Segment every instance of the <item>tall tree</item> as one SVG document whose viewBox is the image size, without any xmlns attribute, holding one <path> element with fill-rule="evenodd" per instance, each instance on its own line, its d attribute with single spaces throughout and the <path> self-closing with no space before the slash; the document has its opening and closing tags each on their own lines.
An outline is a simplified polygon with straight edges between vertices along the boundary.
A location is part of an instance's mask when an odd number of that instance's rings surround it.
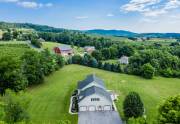
<svg viewBox="0 0 180 124">
<path fill-rule="evenodd" d="M 142 102 L 140 97 L 138 93 L 134 92 L 130 92 L 125 98 L 123 105 L 124 114 L 126 118 L 128 118 L 135 117 L 133 118 L 141 117 L 143 115 L 144 111 L 144 107 L 143 102 Z"/>
<path fill-rule="evenodd" d="M 20 61 L 17 60 L 17 59 L 9 57 L 5 56 L 7 57 L 0 58 L 0 93 L 3 94 L 4 94 L 6 89 L 8 89 L 8 88 L 13 90 L 17 92 L 26 88 L 27 84 L 27 80 L 25 76 L 24 76 L 22 72 L 24 71 L 22 70 Z"/>
<path fill-rule="evenodd" d="M 28 51 L 22 56 L 23 66 L 24 74 L 26 75 L 28 82 L 29 85 L 42 83 L 44 78 L 43 65 L 41 63 L 41 57 L 39 53 L 35 51 Z"/>
</svg>

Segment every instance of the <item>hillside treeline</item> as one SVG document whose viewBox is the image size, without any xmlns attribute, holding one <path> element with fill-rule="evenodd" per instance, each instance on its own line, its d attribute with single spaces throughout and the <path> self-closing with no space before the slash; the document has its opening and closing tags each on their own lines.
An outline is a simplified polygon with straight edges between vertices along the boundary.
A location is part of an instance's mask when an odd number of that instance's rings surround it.
<svg viewBox="0 0 180 124">
<path fill-rule="evenodd" d="M 123 72 L 129 74 L 139 75 L 147 78 L 152 77 L 155 75 L 159 75 L 167 77 L 180 77 L 180 43 L 179 41 L 173 42 L 169 44 L 158 43 L 154 43 L 144 44 L 140 45 L 135 43 L 127 42 L 123 42 L 117 41 L 111 38 L 108 38 L 100 36 L 94 36 L 88 35 L 84 33 L 76 31 L 62 30 L 58 33 L 54 32 L 45 32 L 41 31 L 41 32 L 32 31 L 28 32 L 23 32 L 21 29 L 20 31 L 15 29 L 7 29 L 3 35 L 3 40 L 7 40 L 8 41 L 13 39 L 22 40 L 27 40 L 34 41 L 34 39 L 42 39 L 45 41 L 49 41 L 67 44 L 74 46 L 74 45 L 79 47 L 90 46 L 95 46 L 96 50 L 92 53 L 92 57 L 94 57 L 98 63 L 101 61 L 111 59 L 117 59 L 121 57 L 122 56 L 126 56 L 130 57 L 130 60 L 128 65 L 124 67 L 123 68 Z M 37 43 L 40 48 L 40 43 L 36 42 L 35 43 L 36 45 Z M 40 41 L 38 42 L 42 42 L 44 41 Z M 151 75 L 153 76 L 148 76 Z"/>
</svg>

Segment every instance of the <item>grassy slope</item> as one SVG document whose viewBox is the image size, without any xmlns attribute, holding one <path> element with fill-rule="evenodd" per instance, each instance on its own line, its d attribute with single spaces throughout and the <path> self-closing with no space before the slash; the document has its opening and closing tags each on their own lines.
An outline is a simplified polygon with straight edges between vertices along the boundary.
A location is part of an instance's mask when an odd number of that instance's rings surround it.
<svg viewBox="0 0 180 124">
<path fill-rule="evenodd" d="M 105 71 L 77 65 L 69 65 L 60 70 L 56 72 L 52 75 L 45 79 L 45 83 L 39 86 L 28 89 L 30 94 L 32 95 L 32 101 L 29 108 L 30 113 L 33 121 L 38 123 L 43 122 L 47 123 L 49 122 L 54 124 L 59 120 L 69 120 L 73 124 L 77 124 L 77 116 L 73 116 L 68 114 L 69 100 L 71 94 L 76 87 L 78 81 L 84 79 L 87 74 L 95 73 L 105 81 L 107 88 L 116 91 L 120 95 L 119 99 L 117 103 L 118 109 L 122 117 L 122 103 L 124 99 L 125 95 L 126 95 L 131 91 L 135 91 L 139 93 L 145 105 L 148 121 L 148 122 L 152 122 L 156 118 L 157 114 L 157 108 L 161 101 L 171 95 L 174 95 L 180 93 L 179 89 L 180 87 L 180 79 L 176 79 L 168 78 L 157 77 L 152 80 L 147 80 L 139 77 L 122 74 L 114 73 Z"/>
</svg>

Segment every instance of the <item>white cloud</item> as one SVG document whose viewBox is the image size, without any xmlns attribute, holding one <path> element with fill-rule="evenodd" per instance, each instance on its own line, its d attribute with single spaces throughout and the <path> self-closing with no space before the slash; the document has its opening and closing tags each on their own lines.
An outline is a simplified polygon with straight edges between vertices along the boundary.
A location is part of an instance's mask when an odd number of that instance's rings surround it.
<svg viewBox="0 0 180 124">
<path fill-rule="evenodd" d="M 157 23 L 159 21 L 155 19 L 143 18 L 139 21 L 141 22 L 145 23 L 143 22 L 148 23 Z"/>
<path fill-rule="evenodd" d="M 17 3 L 18 5 L 23 7 L 26 8 L 37 8 L 42 6 L 42 4 L 39 4 L 35 2 L 31 2 L 26 1 L 22 2 L 19 2 Z"/>
<path fill-rule="evenodd" d="M 49 7 L 52 7 L 54 5 L 52 3 L 48 3 L 43 6 Z"/>
<path fill-rule="evenodd" d="M 54 5 L 52 3 L 48 3 L 46 4 L 34 2 L 25 1 L 23 2 L 19 2 L 17 3 L 18 5 L 23 7 L 26 8 L 38 8 L 47 7 L 51 7 Z"/>
<path fill-rule="evenodd" d="M 166 4 L 164 8 L 164 9 L 169 10 L 170 9 L 174 9 L 180 7 L 180 0 L 169 0 Z"/>
<path fill-rule="evenodd" d="M 38 8 L 47 7 L 51 7 L 54 5 L 51 3 L 39 3 L 34 1 L 20 0 L 0 0 L 0 2 L 13 3 L 14 3 L 24 8 Z"/>
<path fill-rule="evenodd" d="M 160 15 L 166 14 L 167 13 L 173 9 L 180 8 L 180 0 L 131 0 L 130 2 L 122 6 L 121 9 L 126 12 L 138 12 L 144 15 L 145 16 L 149 16 L 156 17 Z"/>
<path fill-rule="evenodd" d="M 167 13 L 167 11 L 163 9 L 157 9 L 155 10 L 150 10 L 143 13 L 145 16 L 151 16 L 149 17 L 153 16 L 151 17 L 156 17 L 163 14 Z"/>
<path fill-rule="evenodd" d="M 74 18 L 78 19 L 88 19 L 90 17 L 86 16 L 78 16 Z"/>
<path fill-rule="evenodd" d="M 0 2 L 6 2 L 9 3 L 7 2 L 11 3 L 15 3 L 19 1 L 20 0 L 0 0 Z"/>
<path fill-rule="evenodd" d="M 115 15 L 111 13 L 108 13 L 107 16 L 109 17 L 113 17 Z"/>
<path fill-rule="evenodd" d="M 131 12 L 135 11 L 142 12 L 147 11 L 150 9 L 145 7 L 147 7 L 155 4 L 156 4 L 160 2 L 160 0 L 131 0 L 130 2 L 122 6 L 121 9 L 127 12 Z"/>
</svg>

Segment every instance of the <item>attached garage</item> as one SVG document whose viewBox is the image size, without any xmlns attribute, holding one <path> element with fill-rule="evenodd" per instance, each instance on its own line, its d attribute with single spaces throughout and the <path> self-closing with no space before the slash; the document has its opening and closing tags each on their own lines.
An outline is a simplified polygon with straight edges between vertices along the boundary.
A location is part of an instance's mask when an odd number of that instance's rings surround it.
<svg viewBox="0 0 180 124">
<path fill-rule="evenodd" d="M 105 112 L 106 111 L 110 111 L 111 110 L 111 106 L 107 105 L 105 106 L 104 107 Z"/>
<path fill-rule="evenodd" d="M 89 106 L 89 109 L 87 110 L 92 111 L 96 111 L 96 107 L 94 106 Z"/>
<path fill-rule="evenodd" d="M 79 109 L 79 111 L 87 111 L 87 107 L 85 106 L 80 106 Z"/>
<path fill-rule="evenodd" d="M 95 111 L 110 111 L 112 110 L 113 102 L 111 97 L 111 93 L 110 92 L 106 90 L 103 80 L 97 77 L 93 74 L 94 75 L 90 75 L 84 80 L 79 82 L 78 85 L 78 100 L 79 112 L 84 111 L 94 112 Z"/>
</svg>

